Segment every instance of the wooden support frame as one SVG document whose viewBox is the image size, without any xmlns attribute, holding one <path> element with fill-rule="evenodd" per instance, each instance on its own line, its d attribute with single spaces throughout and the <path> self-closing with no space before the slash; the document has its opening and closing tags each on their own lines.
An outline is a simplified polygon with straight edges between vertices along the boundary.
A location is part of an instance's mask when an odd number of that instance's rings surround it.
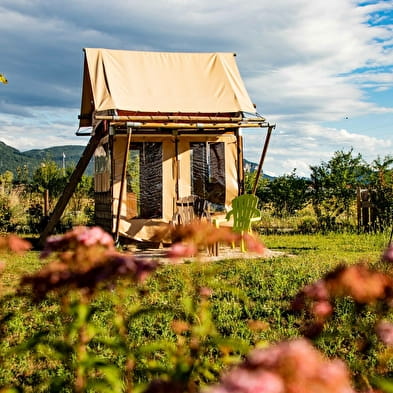
<svg viewBox="0 0 393 393">
<path fill-rule="evenodd" d="M 102 121 L 97 127 L 86 147 L 75 169 L 70 178 L 69 182 L 66 186 L 51 215 L 47 224 L 40 236 L 39 242 L 42 246 L 46 239 L 52 232 L 56 225 L 59 221 L 68 203 L 90 160 L 104 135 L 104 124 Z"/>
<path fill-rule="evenodd" d="M 267 151 L 271 135 L 272 132 L 275 127 L 275 125 L 269 125 L 268 128 L 263 149 L 258 167 L 256 176 L 252 191 L 252 194 L 255 195 L 260 175 L 261 175 L 263 165 L 264 161 Z"/>
</svg>

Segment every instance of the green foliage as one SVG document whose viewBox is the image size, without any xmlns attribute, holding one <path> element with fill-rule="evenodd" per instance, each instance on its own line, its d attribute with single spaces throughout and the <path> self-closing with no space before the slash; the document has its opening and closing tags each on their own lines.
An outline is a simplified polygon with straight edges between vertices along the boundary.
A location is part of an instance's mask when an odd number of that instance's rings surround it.
<svg viewBox="0 0 393 393">
<path fill-rule="evenodd" d="M 66 177 L 62 169 L 59 168 L 54 161 L 47 160 L 42 162 L 40 167 L 34 172 L 32 179 L 32 187 L 34 191 L 43 193 L 45 190 L 49 190 L 49 195 L 53 198 L 59 196 L 62 192 L 65 186 L 66 182 Z"/>
<path fill-rule="evenodd" d="M 8 81 L 4 75 L 0 73 L 0 82 L 4 84 L 8 84 Z"/>
<path fill-rule="evenodd" d="M 296 175 L 296 170 L 294 169 L 290 174 L 277 177 L 266 183 L 264 187 L 258 187 L 256 195 L 260 198 L 262 204 L 272 205 L 274 214 L 281 217 L 295 214 L 299 210 L 303 209 L 309 202 L 310 198 L 309 185 L 309 181 Z"/>
<path fill-rule="evenodd" d="M 379 229 L 383 229 L 391 225 L 392 219 L 393 184 L 393 171 L 392 167 L 393 161 L 393 156 L 388 156 L 382 159 L 378 158 L 371 163 L 367 187 L 370 191 L 371 197 L 371 201 L 375 207 L 375 210 L 378 222 L 377 223 Z"/>
<path fill-rule="evenodd" d="M 4 194 L 0 196 L 0 231 L 5 232 L 11 231 L 13 230 L 11 222 L 12 216 L 12 210 L 10 204 L 10 200 L 8 196 Z"/>
<path fill-rule="evenodd" d="M 318 166 L 311 166 L 311 179 L 312 191 L 311 198 L 313 207 L 321 227 L 325 228 L 329 230 L 337 228 L 338 222 L 343 219 L 344 223 L 349 224 L 351 207 L 356 199 L 356 191 L 358 186 L 362 184 L 362 180 L 364 180 L 364 175 L 367 171 L 366 166 L 360 154 L 354 157 L 352 148 L 349 152 L 337 151 L 328 162 L 323 162 Z"/>
</svg>

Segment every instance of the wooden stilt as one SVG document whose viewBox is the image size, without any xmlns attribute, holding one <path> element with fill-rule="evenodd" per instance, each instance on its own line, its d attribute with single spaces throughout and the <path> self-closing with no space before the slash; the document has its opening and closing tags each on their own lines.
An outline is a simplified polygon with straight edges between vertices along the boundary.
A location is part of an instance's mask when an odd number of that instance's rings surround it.
<svg viewBox="0 0 393 393">
<path fill-rule="evenodd" d="M 84 151 L 75 169 L 70 178 L 69 182 L 66 186 L 51 215 L 47 224 L 40 236 L 39 242 L 42 246 L 46 239 L 52 232 L 54 228 L 59 221 L 70 199 L 74 192 L 76 187 L 82 176 L 95 150 L 98 146 L 104 134 L 104 127 L 102 123 L 96 128 L 94 135 L 91 138 Z"/>
<path fill-rule="evenodd" d="M 260 175 L 261 175 L 262 169 L 262 168 L 267 151 L 272 131 L 275 127 L 274 125 L 269 125 L 268 128 L 266 137 L 262 153 L 258 167 L 256 176 L 252 191 L 252 194 L 255 195 Z"/>
</svg>

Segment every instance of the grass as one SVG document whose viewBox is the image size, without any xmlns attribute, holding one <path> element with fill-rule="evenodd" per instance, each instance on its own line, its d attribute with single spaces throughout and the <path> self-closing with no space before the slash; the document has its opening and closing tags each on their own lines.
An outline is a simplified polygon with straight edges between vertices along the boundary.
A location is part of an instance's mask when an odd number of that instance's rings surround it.
<svg viewBox="0 0 393 393">
<path fill-rule="evenodd" d="M 171 326 L 173 319 L 187 319 L 187 315 L 198 313 L 198 301 L 194 293 L 201 287 L 213 288 L 213 294 L 210 300 L 210 310 L 218 333 L 223 337 L 229 337 L 248 348 L 299 336 L 300 317 L 288 311 L 291 298 L 305 285 L 316 280 L 340 263 L 350 264 L 361 260 L 376 264 L 389 236 L 385 234 L 316 234 L 311 235 L 265 235 L 263 240 L 269 249 L 282 251 L 283 255 L 269 259 L 237 260 L 224 260 L 212 263 L 195 263 L 162 266 L 148 281 L 140 292 L 126 284 L 118 288 L 122 301 L 121 306 L 128 314 L 127 337 L 130 348 L 135 348 L 136 364 L 134 372 L 136 381 L 143 381 L 154 375 L 151 365 L 153 360 L 168 368 L 173 367 L 173 363 L 159 351 L 152 355 L 140 350 L 155 342 L 175 342 L 176 338 Z M 54 295 L 38 305 L 33 303 L 27 295 L 15 296 L 21 275 L 37 270 L 42 265 L 37 252 L 30 252 L 23 256 L 2 255 L 7 265 L 1 277 L 1 288 L 4 295 L 0 305 L 0 312 L 4 319 L 0 325 L 2 337 L 0 344 L 0 386 L 11 384 L 22 384 L 25 391 L 44 391 L 45 380 L 54 375 L 67 375 L 69 371 L 60 360 L 51 358 L 46 349 L 15 352 L 15 348 L 20 348 L 32 339 L 35 333 L 45 330 L 48 337 L 58 338 L 64 331 L 64 326 L 70 317 L 61 313 L 59 303 Z M 355 374 L 373 373 L 377 366 L 377 354 L 371 351 L 365 358 L 353 342 L 359 342 L 359 333 L 363 334 L 373 322 L 374 314 L 369 310 L 357 311 L 349 300 L 345 299 L 338 304 L 336 318 L 329 323 L 322 336 L 314 343 L 329 356 L 339 356 L 346 360 Z M 117 363 L 121 362 L 120 356 L 103 343 L 113 337 L 116 314 L 119 305 L 112 299 L 119 293 L 103 291 L 93 302 L 94 310 L 93 320 L 100 338 L 91 344 L 95 351 Z M 219 368 L 224 367 L 219 352 L 212 345 L 203 355 L 212 363 L 216 362 Z M 258 329 L 252 328 L 250 321 L 261 321 Z"/>
</svg>

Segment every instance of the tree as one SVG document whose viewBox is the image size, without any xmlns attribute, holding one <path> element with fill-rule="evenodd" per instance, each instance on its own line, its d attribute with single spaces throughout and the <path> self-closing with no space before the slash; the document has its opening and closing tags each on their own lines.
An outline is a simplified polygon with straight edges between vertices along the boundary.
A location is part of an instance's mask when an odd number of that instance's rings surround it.
<svg viewBox="0 0 393 393">
<path fill-rule="evenodd" d="M 7 170 L 2 174 L 0 174 L 0 186 L 1 194 L 7 193 L 9 194 L 12 188 L 14 177 L 12 172 Z"/>
<path fill-rule="evenodd" d="M 371 200 L 375 210 L 379 228 L 382 230 L 392 223 L 393 183 L 393 171 L 392 167 L 393 163 L 393 156 L 386 156 L 382 159 L 379 157 L 373 161 L 370 167 L 368 182 L 368 187 L 371 192 Z"/>
<path fill-rule="evenodd" d="M 67 182 L 67 178 L 63 172 L 63 170 L 56 165 L 55 161 L 47 160 L 42 162 L 40 167 L 37 168 L 33 175 L 32 182 L 32 187 L 33 191 L 39 192 L 43 193 L 47 189 L 49 193 L 50 204 L 52 204 L 54 199 L 62 193 Z"/>
<path fill-rule="evenodd" d="M 296 213 L 296 211 L 300 210 L 308 204 L 310 200 L 309 183 L 307 179 L 297 176 L 295 168 L 290 174 L 285 174 L 265 183 L 265 186 L 257 189 L 257 195 L 264 204 L 271 204 L 274 210 L 274 214 L 281 217 L 287 215 L 292 215 Z"/>
<path fill-rule="evenodd" d="M 350 209 L 356 198 L 356 190 L 359 185 L 364 185 L 365 177 L 368 172 L 367 165 L 363 160 L 361 155 L 353 156 L 353 148 L 349 152 L 337 151 L 328 162 L 323 162 L 318 166 L 310 166 L 311 172 L 311 183 L 312 189 L 311 198 L 314 210 L 320 224 L 327 226 L 329 230 L 336 225 L 338 217 L 343 215 L 347 224 L 349 223 L 350 213 Z"/>
</svg>

